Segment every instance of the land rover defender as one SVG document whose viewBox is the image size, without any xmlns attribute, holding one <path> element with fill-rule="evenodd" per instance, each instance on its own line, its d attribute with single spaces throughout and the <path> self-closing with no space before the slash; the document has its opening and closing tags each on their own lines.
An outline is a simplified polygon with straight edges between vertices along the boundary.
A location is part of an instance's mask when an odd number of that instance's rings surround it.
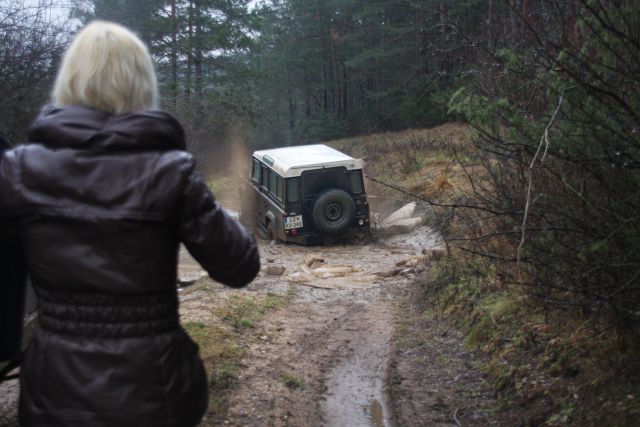
<svg viewBox="0 0 640 427">
<path fill-rule="evenodd" d="M 240 218 L 244 224 L 254 228 L 267 238 L 308 245 L 321 244 L 352 231 L 369 231 L 369 208 L 365 191 L 362 162 L 326 145 L 318 144 L 255 151 L 252 156 L 251 173 L 243 191 Z"/>
</svg>

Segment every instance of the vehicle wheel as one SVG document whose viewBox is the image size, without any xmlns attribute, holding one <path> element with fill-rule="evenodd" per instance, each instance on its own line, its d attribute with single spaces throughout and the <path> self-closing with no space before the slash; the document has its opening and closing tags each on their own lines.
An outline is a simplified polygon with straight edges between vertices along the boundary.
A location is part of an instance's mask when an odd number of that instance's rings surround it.
<svg viewBox="0 0 640 427">
<path fill-rule="evenodd" d="M 271 223 L 272 222 L 268 222 L 266 228 L 266 232 L 267 238 L 270 242 L 271 241 L 275 240 L 274 232 L 273 231 L 273 227 Z"/>
<path fill-rule="evenodd" d="M 331 189 L 321 194 L 316 201 L 312 209 L 312 219 L 317 229 L 321 232 L 328 234 L 336 234 L 347 228 L 351 223 L 355 216 L 355 203 L 349 194 L 343 190 L 335 189 Z"/>
</svg>

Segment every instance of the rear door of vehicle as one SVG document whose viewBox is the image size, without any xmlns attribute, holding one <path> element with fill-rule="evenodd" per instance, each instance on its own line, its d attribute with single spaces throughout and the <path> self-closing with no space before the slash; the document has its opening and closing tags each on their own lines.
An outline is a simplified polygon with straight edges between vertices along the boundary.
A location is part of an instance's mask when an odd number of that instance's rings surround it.
<svg viewBox="0 0 640 427">
<path fill-rule="evenodd" d="M 330 168 L 304 171 L 301 175 L 301 184 L 303 204 L 303 221 L 311 226 L 304 229 L 316 231 L 316 227 L 313 223 L 311 215 L 314 203 L 319 194 L 334 188 L 350 192 L 349 182 L 346 167 L 335 167 Z"/>
</svg>

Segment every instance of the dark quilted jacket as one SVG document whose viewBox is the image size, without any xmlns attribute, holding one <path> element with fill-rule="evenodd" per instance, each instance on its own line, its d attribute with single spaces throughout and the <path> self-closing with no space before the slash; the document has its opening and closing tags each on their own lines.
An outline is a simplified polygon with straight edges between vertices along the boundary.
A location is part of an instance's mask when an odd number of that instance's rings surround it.
<svg viewBox="0 0 640 427">
<path fill-rule="evenodd" d="M 30 345 L 22 363 L 20 416 L 22 426 L 193 426 L 200 420 L 207 406 L 207 382 L 197 347 L 179 325 L 176 274 L 178 246 L 181 241 L 215 280 L 230 286 L 242 286 L 253 280 L 259 269 L 259 258 L 254 239 L 216 203 L 206 185 L 194 171 L 194 160 L 185 150 L 183 129 L 173 117 L 158 110 L 114 116 L 79 106 L 49 110 L 36 120 L 29 132 L 30 143 L 8 151 L 0 165 L 0 227 L 19 227 L 27 258 L 28 271 L 39 298 L 41 328 Z"/>
</svg>

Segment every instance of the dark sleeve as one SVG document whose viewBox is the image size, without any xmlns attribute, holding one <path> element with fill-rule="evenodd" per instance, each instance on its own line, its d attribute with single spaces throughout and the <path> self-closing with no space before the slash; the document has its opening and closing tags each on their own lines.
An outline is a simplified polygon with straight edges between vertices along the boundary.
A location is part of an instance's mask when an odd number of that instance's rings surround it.
<svg viewBox="0 0 640 427">
<path fill-rule="evenodd" d="M 260 268 L 259 252 L 254 237 L 248 232 L 219 205 L 206 185 L 193 171 L 189 177 L 186 187 L 183 210 L 179 229 L 180 239 L 193 257 L 197 260 L 213 279 L 228 286 L 239 287 L 246 285 L 255 278 Z"/>
<path fill-rule="evenodd" d="M 1 157 L 4 152 L 11 148 L 11 147 L 7 140 L 0 136 L 0 160 L 1 162 Z"/>
</svg>

